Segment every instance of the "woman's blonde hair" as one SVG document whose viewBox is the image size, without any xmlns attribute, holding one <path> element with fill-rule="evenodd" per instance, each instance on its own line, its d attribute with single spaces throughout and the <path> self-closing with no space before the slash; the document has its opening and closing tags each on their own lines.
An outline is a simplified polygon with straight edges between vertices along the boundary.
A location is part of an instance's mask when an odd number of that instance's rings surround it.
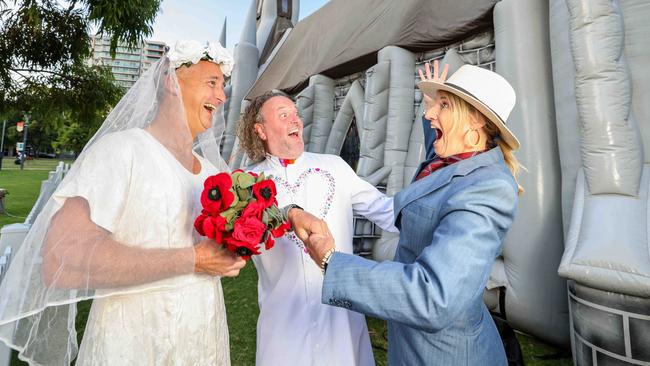
<svg viewBox="0 0 650 366">
<path fill-rule="evenodd" d="M 494 144 L 500 148 L 504 157 L 504 161 L 514 178 L 518 188 L 518 194 L 522 194 L 524 190 L 520 184 L 518 177 L 521 170 L 525 169 L 519 162 L 514 154 L 514 150 L 500 138 L 500 131 L 498 127 L 473 106 L 461 98 L 451 93 L 441 91 L 450 101 L 453 107 L 451 110 L 452 120 L 452 129 L 459 128 L 461 124 L 458 122 L 469 120 L 471 115 L 480 116 L 484 119 L 486 123 L 483 128 L 488 136 L 488 145 Z M 443 133 L 443 138 L 446 136 Z"/>
</svg>

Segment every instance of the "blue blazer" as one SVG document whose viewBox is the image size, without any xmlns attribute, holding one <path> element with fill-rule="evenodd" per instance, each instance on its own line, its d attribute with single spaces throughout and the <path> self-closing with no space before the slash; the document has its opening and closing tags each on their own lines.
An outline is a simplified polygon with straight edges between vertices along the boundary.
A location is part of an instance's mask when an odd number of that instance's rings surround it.
<svg viewBox="0 0 650 366">
<path fill-rule="evenodd" d="M 503 240 L 513 220 L 517 204 L 517 186 L 505 163 L 501 151 L 498 147 L 484 153 L 440 169 L 425 178 L 414 182 L 396 195 L 394 205 L 396 225 L 400 230 L 400 237 L 394 261 L 377 262 L 338 252 L 331 257 L 324 280 L 321 302 L 388 320 L 389 365 L 507 365 L 505 353 L 496 328 L 482 300 L 483 291 L 495 258 L 500 254 Z"/>
</svg>

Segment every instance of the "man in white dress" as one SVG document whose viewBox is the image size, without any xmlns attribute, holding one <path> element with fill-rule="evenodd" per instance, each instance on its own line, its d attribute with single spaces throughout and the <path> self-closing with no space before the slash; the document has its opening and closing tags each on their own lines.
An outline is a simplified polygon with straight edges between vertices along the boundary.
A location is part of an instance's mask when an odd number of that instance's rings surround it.
<svg viewBox="0 0 650 366">
<path fill-rule="evenodd" d="M 240 145 L 251 160 L 257 163 L 250 170 L 272 175 L 277 187 L 277 198 L 280 206 L 295 204 L 321 219 L 326 221 L 338 243 L 347 243 L 338 250 L 352 254 L 353 212 L 367 217 L 385 230 L 397 231 L 393 225 L 393 199 L 384 195 L 371 185 L 357 176 L 347 163 L 338 156 L 304 152 L 303 125 L 295 105 L 288 95 L 274 90 L 254 99 L 246 110 L 237 128 Z M 303 243 L 291 232 L 278 240 L 271 250 L 253 258 L 259 277 L 258 293 L 260 312 L 257 327 L 257 365 L 375 365 L 364 315 L 321 304 L 322 272 L 304 250 Z"/>
<path fill-rule="evenodd" d="M 219 155 L 212 161 L 193 152 L 193 143 L 199 135 L 215 127 L 217 108 L 226 100 L 222 84 L 232 68 L 232 56 L 218 44 L 205 45 L 192 41 L 180 43 L 157 63 L 130 89 L 88 144 L 31 229 L 0 288 L 0 299 L 5 299 L 0 314 L 0 339 L 20 351 L 19 357 L 31 364 L 68 365 L 77 354 L 75 325 L 76 303 L 81 300 L 94 298 L 76 365 L 230 365 L 228 333 L 220 276 L 236 276 L 246 262 L 209 239 L 200 238 L 193 228 L 194 219 L 201 209 L 199 199 L 205 178 L 218 172 Z"/>
</svg>

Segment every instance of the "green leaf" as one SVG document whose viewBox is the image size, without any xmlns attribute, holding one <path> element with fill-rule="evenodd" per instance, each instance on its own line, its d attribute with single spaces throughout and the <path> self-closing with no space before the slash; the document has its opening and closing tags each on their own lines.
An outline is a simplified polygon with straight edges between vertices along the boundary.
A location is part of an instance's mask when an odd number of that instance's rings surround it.
<svg viewBox="0 0 650 366">
<path fill-rule="evenodd" d="M 244 172 L 237 172 L 232 174 L 232 176 L 233 184 L 238 186 L 241 188 L 248 188 L 254 185 L 255 183 L 255 178 L 249 174 Z"/>
<path fill-rule="evenodd" d="M 240 200 L 238 204 L 233 207 L 237 209 L 238 210 L 242 210 L 248 205 L 248 201 L 244 200 Z"/>
<path fill-rule="evenodd" d="M 268 221 L 266 222 L 269 226 L 274 227 L 275 227 L 281 224 L 284 220 L 282 213 L 277 206 L 273 205 L 272 205 L 263 212 L 267 215 L 268 215 Z"/>
<path fill-rule="evenodd" d="M 277 217 L 281 219 L 282 219 L 282 211 L 275 205 L 271 205 L 271 206 L 267 208 L 267 210 L 273 217 Z"/>
<path fill-rule="evenodd" d="M 238 196 L 240 201 L 244 201 L 246 202 L 248 201 L 250 196 L 249 191 L 248 189 L 244 189 L 240 188 L 241 189 L 237 189 L 237 196 Z"/>
<path fill-rule="evenodd" d="M 240 202 L 239 196 L 237 192 L 235 192 L 233 188 L 230 188 L 229 191 L 233 193 L 234 199 L 230 206 L 232 209 L 232 207 L 236 207 Z"/>
<path fill-rule="evenodd" d="M 236 207 L 232 207 L 219 214 L 226 219 L 226 223 L 229 224 L 234 224 L 234 222 L 239 215 L 239 211 Z"/>
<path fill-rule="evenodd" d="M 234 220 L 233 223 L 226 223 L 225 228 L 226 231 L 233 231 L 234 227 Z"/>
</svg>

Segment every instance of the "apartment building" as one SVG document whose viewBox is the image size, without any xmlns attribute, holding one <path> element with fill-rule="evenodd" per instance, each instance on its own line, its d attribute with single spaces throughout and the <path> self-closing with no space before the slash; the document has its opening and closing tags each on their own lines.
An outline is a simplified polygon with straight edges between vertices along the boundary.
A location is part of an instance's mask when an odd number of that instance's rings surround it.
<svg viewBox="0 0 650 366">
<path fill-rule="evenodd" d="M 92 54 L 90 62 L 91 65 L 109 65 L 118 85 L 126 89 L 130 88 L 143 73 L 155 62 L 162 57 L 166 49 L 166 44 L 161 42 L 145 40 L 139 47 L 135 48 L 126 47 L 125 45 L 119 44 L 117 48 L 115 58 L 111 58 L 110 51 L 110 39 L 106 37 L 95 36 L 91 36 L 91 40 Z"/>
</svg>

